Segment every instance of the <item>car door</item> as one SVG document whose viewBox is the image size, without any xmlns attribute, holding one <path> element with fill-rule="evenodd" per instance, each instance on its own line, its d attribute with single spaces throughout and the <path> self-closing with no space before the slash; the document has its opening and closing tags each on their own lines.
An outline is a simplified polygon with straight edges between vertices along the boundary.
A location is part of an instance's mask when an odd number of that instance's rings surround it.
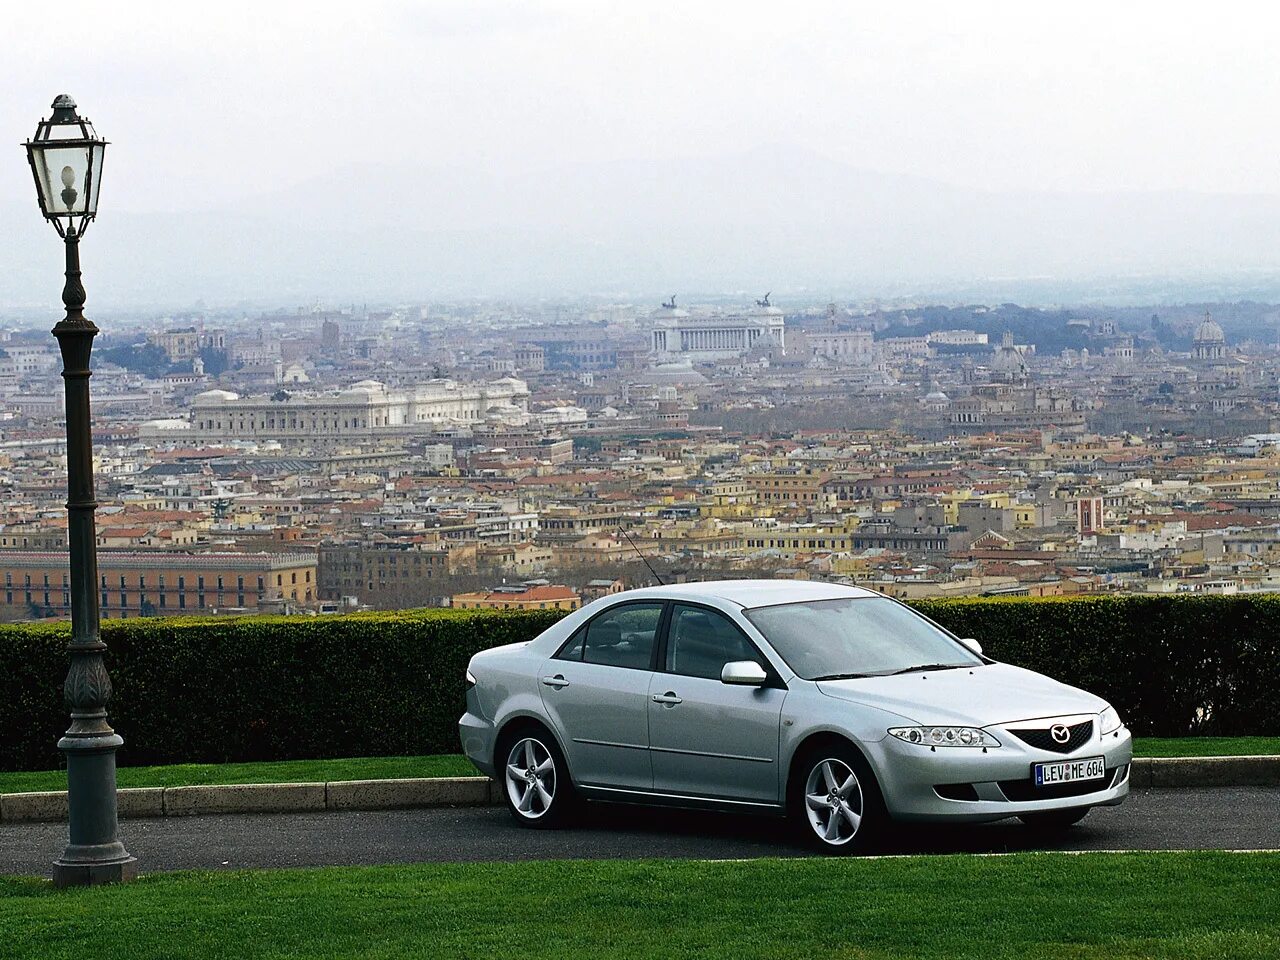
<svg viewBox="0 0 1280 960">
<path fill-rule="evenodd" d="M 662 600 L 616 604 L 583 625 L 555 656 L 544 663 L 541 678 L 541 694 L 548 716 L 560 735 L 575 782 L 581 785 L 648 791 L 652 786 L 648 730 L 648 699 L 659 632 L 666 606 Z"/>
<path fill-rule="evenodd" d="M 650 682 L 649 733 L 655 792 L 770 803 L 779 802 L 778 750 L 781 709 L 787 692 L 749 638 L 727 615 L 713 608 L 673 602 L 660 666 Z M 771 678 L 761 687 L 728 685 L 719 679 L 725 662 L 755 660 Z"/>
</svg>

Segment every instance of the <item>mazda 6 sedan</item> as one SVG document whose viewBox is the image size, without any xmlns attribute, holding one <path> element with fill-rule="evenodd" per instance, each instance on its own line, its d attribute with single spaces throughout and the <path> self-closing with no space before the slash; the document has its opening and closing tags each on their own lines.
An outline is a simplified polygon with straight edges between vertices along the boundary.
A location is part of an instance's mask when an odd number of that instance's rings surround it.
<svg viewBox="0 0 1280 960">
<path fill-rule="evenodd" d="M 1028 670 L 988 659 L 975 640 L 959 638 L 900 602 L 860 588 L 792 581 L 743 580 L 674 585 L 628 591 L 590 603 L 527 642 L 487 650 L 472 657 L 466 673 L 466 712 L 459 722 L 463 750 L 481 771 L 499 781 L 514 820 L 532 828 L 563 823 L 580 799 L 712 807 L 789 816 L 809 842 L 829 852 L 851 852 L 875 843 L 891 820 L 982 822 L 1014 816 L 1043 829 L 1062 829 L 1080 820 L 1094 806 L 1121 804 L 1127 794 L 1132 741 L 1116 710 L 1101 698 Z"/>
</svg>

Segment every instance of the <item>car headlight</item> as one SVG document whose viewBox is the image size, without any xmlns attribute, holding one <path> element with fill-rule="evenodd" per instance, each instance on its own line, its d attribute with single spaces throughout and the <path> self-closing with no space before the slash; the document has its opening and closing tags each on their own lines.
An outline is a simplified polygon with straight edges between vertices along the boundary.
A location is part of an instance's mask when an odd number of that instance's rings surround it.
<svg viewBox="0 0 1280 960">
<path fill-rule="evenodd" d="M 980 728 L 957 726 L 913 726 L 890 728 L 888 734 L 906 742 L 923 746 L 940 747 L 1000 747 L 1000 742 L 993 735 Z"/>
<path fill-rule="evenodd" d="M 1108 706 L 1100 713 L 1099 724 L 1100 734 L 1104 736 L 1112 733 L 1120 729 L 1123 724 L 1117 710 L 1113 706 Z"/>
<path fill-rule="evenodd" d="M 465 672 L 465 689 L 469 690 L 476 685 L 476 679 L 468 668 Z"/>
</svg>

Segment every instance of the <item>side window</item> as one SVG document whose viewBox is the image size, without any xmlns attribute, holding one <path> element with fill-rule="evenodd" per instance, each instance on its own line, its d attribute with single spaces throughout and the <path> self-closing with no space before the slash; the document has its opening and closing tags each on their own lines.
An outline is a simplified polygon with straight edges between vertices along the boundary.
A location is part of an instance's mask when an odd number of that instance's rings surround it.
<svg viewBox="0 0 1280 960">
<path fill-rule="evenodd" d="M 662 603 L 637 603 L 621 605 L 596 617 L 587 625 L 584 636 L 583 660 L 590 663 L 639 669 L 649 669 L 663 607 Z"/>
<path fill-rule="evenodd" d="M 738 628 L 724 615 L 707 609 L 678 605 L 674 609 L 667 648 L 666 669 L 669 673 L 719 680 L 724 666 L 728 662 L 748 660 L 760 662 L 760 657 Z"/>
<path fill-rule="evenodd" d="M 586 627 L 582 627 L 577 631 L 566 645 L 556 654 L 555 659 L 577 661 L 582 659 L 583 655 L 584 640 L 586 633 Z"/>
</svg>

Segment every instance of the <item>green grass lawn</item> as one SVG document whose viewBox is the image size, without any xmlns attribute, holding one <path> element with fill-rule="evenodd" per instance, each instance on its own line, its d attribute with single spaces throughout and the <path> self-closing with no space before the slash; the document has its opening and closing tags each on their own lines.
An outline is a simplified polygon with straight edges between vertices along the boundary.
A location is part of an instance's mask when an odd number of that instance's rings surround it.
<svg viewBox="0 0 1280 960">
<path fill-rule="evenodd" d="M 347 780 L 475 776 L 479 773 L 464 756 L 447 754 L 421 757 L 381 757 L 224 764 L 184 764 L 146 767 L 121 767 L 118 771 L 119 787 L 140 787 L 283 782 L 321 782 Z M 1280 754 L 1280 737 L 1252 737 L 1230 738 L 1189 737 L 1185 738 L 1141 738 L 1135 740 L 1135 755 L 1140 757 L 1250 755 Z M 66 790 L 66 779 L 63 770 L 0 773 L 0 793 Z"/>
<path fill-rule="evenodd" d="M 321 782 L 347 780 L 477 776 L 479 771 L 461 754 L 417 757 L 382 757 L 219 764 L 183 764 L 143 767 L 119 767 L 117 777 L 119 787 L 144 787 L 223 784 L 299 782 Z M 0 793 L 66 790 L 66 776 L 63 770 L 0 773 Z"/>
<path fill-rule="evenodd" d="M 1193 757 L 1275 755 L 1280 754 L 1280 737 L 1186 737 L 1182 738 L 1134 738 L 1134 755 L 1140 757 Z"/>
<path fill-rule="evenodd" d="M 1135 960 L 1139 958 L 1214 960 L 1271 960 L 1280 955 L 1280 854 L 1022 854 L 1005 857 L 946 856 L 875 859 L 762 860 L 745 862 L 569 861 L 153 875 L 131 885 L 58 892 L 45 881 L 0 879 L 0 951 L 6 959 L 143 960 L 150 958 L 476 958 L 733 958 L 875 960 L 906 958 L 961 960 Z"/>
</svg>

